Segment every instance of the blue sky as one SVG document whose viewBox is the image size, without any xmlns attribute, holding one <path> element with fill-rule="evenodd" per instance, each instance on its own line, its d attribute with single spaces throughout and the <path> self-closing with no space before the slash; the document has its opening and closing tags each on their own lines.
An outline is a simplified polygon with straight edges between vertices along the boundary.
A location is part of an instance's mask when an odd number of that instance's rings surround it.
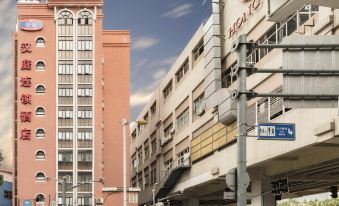
<svg viewBox="0 0 339 206">
<path fill-rule="evenodd" d="M 131 31 L 132 38 L 131 59 L 131 120 L 134 120 L 151 95 L 153 90 L 158 84 L 161 79 L 167 72 L 178 55 L 188 42 L 191 37 L 202 23 L 210 14 L 211 8 L 209 0 L 203 5 L 204 0 L 106 0 L 104 8 L 105 17 L 104 24 L 104 29 L 126 29 Z M 12 80 L 11 76 L 12 72 L 12 33 L 15 29 L 16 17 L 15 4 L 16 0 L 0 0 L 0 109 L 0 149 L 6 154 L 5 167 L 10 167 L 11 157 L 10 153 L 12 148 L 12 129 L 11 125 L 12 119 L 12 95 L 11 91 L 12 85 Z"/>
<path fill-rule="evenodd" d="M 152 91 L 157 85 L 159 81 L 167 72 L 172 64 L 198 28 L 206 18 L 210 15 L 211 11 L 210 0 L 203 5 L 204 0 L 114 0 L 112 1 L 105 1 L 104 15 L 105 14 L 104 29 L 127 29 L 131 31 L 132 38 L 131 63 L 131 120 L 135 120 L 138 114 L 150 96 Z"/>
</svg>

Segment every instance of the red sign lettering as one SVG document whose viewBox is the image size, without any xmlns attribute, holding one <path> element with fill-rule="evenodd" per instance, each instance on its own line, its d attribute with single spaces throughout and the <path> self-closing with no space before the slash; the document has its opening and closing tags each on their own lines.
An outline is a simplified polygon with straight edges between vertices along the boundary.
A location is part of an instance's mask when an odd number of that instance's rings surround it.
<svg viewBox="0 0 339 206">
<path fill-rule="evenodd" d="M 21 122 L 31 122 L 31 118 L 32 114 L 31 112 L 21 112 L 20 117 Z"/>
<path fill-rule="evenodd" d="M 24 130 L 21 130 L 21 135 L 20 139 L 23 140 L 30 140 L 31 138 L 31 130 L 26 129 L 22 129 Z"/>
<path fill-rule="evenodd" d="M 26 59 L 22 61 L 21 71 L 22 70 L 31 70 L 32 64 L 31 60 L 28 60 Z"/>
<path fill-rule="evenodd" d="M 27 104 L 31 104 L 31 95 L 29 94 L 22 94 L 21 99 L 21 103 L 25 105 Z"/>
<path fill-rule="evenodd" d="M 31 87 L 32 82 L 31 84 L 31 78 L 29 77 L 21 77 L 20 81 L 21 85 L 21 87 Z"/>
<path fill-rule="evenodd" d="M 248 20 L 249 16 L 253 15 L 253 12 L 258 9 L 261 4 L 261 0 L 253 0 L 251 4 L 249 6 L 247 11 L 242 14 L 228 30 L 228 34 L 229 33 L 228 39 L 232 38 L 237 32 L 244 24 L 247 20 Z"/>
<path fill-rule="evenodd" d="M 31 48 L 31 44 L 27 43 L 22 43 L 21 46 L 21 53 L 27 53 L 25 52 L 31 53 L 32 52 Z"/>
</svg>

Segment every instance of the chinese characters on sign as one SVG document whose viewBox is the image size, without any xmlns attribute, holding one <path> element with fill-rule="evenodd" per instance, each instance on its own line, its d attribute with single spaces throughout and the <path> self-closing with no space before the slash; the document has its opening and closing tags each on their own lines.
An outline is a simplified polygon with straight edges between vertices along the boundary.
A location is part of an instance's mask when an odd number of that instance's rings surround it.
<svg viewBox="0 0 339 206">
<path fill-rule="evenodd" d="M 31 122 L 32 118 L 32 113 L 28 111 L 24 111 L 20 112 L 20 120 L 22 123 Z M 32 80 L 31 77 L 26 76 L 20 78 L 20 85 L 21 87 L 30 88 L 32 84 Z M 31 130 L 26 128 L 21 130 L 21 134 L 20 139 L 23 140 L 30 140 L 31 138 Z M 22 94 L 20 99 L 22 104 L 24 105 L 31 104 L 32 100 L 31 94 Z M 21 70 L 31 70 L 32 66 L 32 61 L 25 58 L 22 62 L 21 66 Z M 31 44 L 27 43 L 22 43 L 21 46 L 21 52 L 22 54 L 26 53 L 30 53 L 32 52 L 31 48 Z"/>
</svg>

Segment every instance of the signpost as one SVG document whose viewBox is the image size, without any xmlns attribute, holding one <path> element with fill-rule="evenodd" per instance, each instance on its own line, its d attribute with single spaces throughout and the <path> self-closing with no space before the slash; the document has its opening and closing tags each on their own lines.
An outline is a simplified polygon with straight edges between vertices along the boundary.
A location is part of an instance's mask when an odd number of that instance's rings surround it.
<svg viewBox="0 0 339 206">
<path fill-rule="evenodd" d="M 32 201 L 30 200 L 24 200 L 23 205 L 26 206 L 32 206 Z"/>
<path fill-rule="evenodd" d="M 258 127 L 258 134 L 257 139 L 260 140 L 280 140 L 291 141 L 295 141 L 296 137 L 295 132 L 295 124 L 275 123 L 267 123 L 265 124 L 259 124 Z"/>
</svg>

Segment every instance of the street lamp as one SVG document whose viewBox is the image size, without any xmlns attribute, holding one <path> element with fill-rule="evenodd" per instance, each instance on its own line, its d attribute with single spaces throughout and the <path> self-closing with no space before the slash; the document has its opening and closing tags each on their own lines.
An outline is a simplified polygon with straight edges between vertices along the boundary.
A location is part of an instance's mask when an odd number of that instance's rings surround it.
<svg viewBox="0 0 339 206">
<path fill-rule="evenodd" d="M 126 128 L 129 123 L 127 119 L 125 118 L 124 117 L 120 123 L 123 129 L 123 206 L 127 206 L 127 157 L 126 150 L 127 152 L 126 135 Z M 145 125 L 148 123 L 145 121 L 142 120 L 138 121 L 134 121 L 139 125 Z"/>
<path fill-rule="evenodd" d="M 155 206 L 156 202 L 155 204 L 155 195 L 156 187 L 158 184 L 159 183 L 154 183 L 152 191 L 153 200 L 152 198 L 153 202 L 153 206 Z"/>
<path fill-rule="evenodd" d="M 49 181 L 52 179 L 56 181 L 61 184 L 62 184 L 62 206 L 67 206 L 66 201 L 66 193 L 68 190 L 72 190 L 82 185 L 86 184 L 99 182 L 103 184 L 103 178 L 100 178 L 99 181 L 94 181 L 94 180 L 87 182 L 83 182 L 69 188 L 67 188 L 67 176 L 63 176 L 62 179 L 63 180 L 52 177 L 45 177 L 46 180 Z"/>
</svg>

